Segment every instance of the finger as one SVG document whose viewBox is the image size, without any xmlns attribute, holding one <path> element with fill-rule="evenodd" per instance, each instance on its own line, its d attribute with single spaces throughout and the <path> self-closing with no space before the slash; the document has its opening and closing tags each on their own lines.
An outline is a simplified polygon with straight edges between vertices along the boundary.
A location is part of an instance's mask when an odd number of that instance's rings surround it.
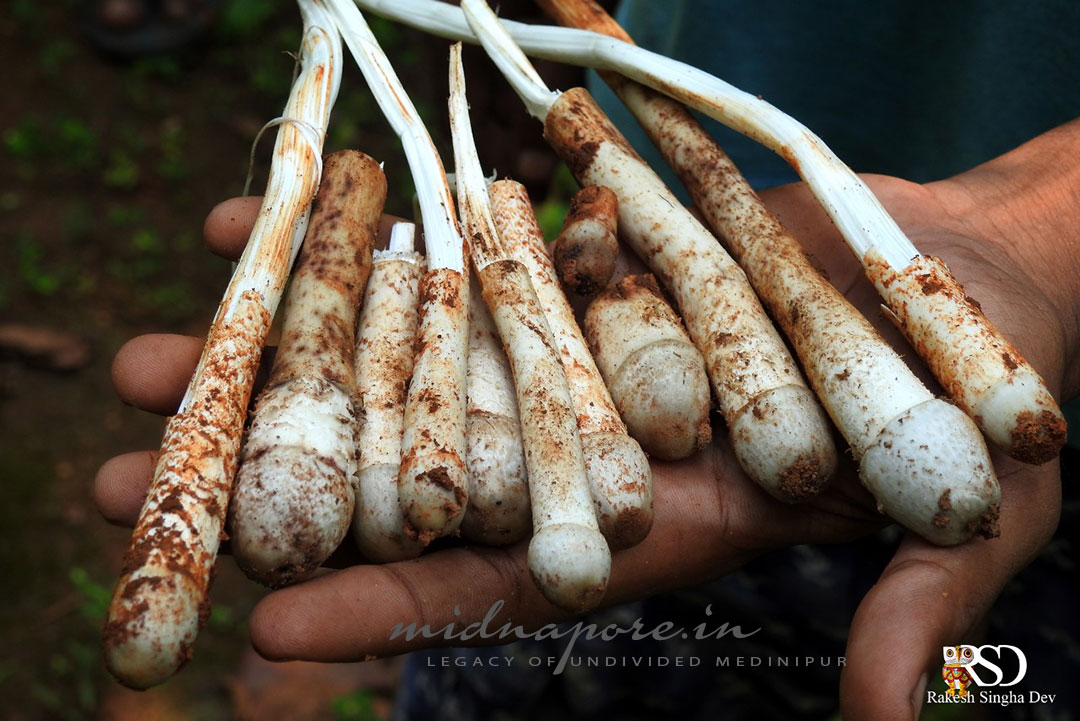
<svg viewBox="0 0 1080 721">
<path fill-rule="evenodd" d="M 262 202 L 262 196 L 246 196 L 228 199 L 220 203 L 211 210 L 206 219 L 203 231 L 206 244 L 212 253 L 228 259 L 235 260 L 239 258 L 249 238 Z"/>
<path fill-rule="evenodd" d="M 1059 470 L 1043 467 L 1034 469 L 998 456 L 996 464 L 1002 470 L 1001 538 L 974 541 L 950 548 L 935 547 L 913 536 L 906 539 L 878 581 L 859 606 L 852 623 L 841 682 L 841 706 L 845 718 L 917 719 L 925 696 L 929 668 L 942 666 L 942 646 L 971 642 L 969 634 L 994 602 L 1006 582 L 1038 553 L 1055 530 L 1061 504 Z M 889 649 L 889 674 L 881 674 L 881 650 Z"/>
<path fill-rule="evenodd" d="M 112 381 L 117 394 L 123 402 L 151 412 L 166 415 L 175 413 L 199 359 L 204 341 L 196 337 L 164 334 L 150 334 L 135 337 L 122 346 L 115 357 L 112 366 Z"/>
<path fill-rule="evenodd" d="M 248 624 L 255 649 L 269 658 L 341 661 L 399 654 L 416 648 L 504 643 L 512 638 L 391 637 L 396 624 L 426 626 L 435 632 L 453 623 L 458 631 L 483 620 L 497 602 L 501 604 L 485 626 L 492 633 L 508 622 L 530 630 L 568 616 L 545 600 L 527 570 L 527 541 L 505 548 L 455 548 L 429 554 L 415 560 L 376 566 L 352 567 L 269 595 L 257 605 Z M 654 463 L 654 524 L 651 532 L 639 545 L 613 554 L 611 576 L 604 604 L 610 605 L 711 579 L 741 565 L 760 550 L 821 533 L 821 518 L 807 509 L 779 503 L 751 484 L 738 470 L 732 453 L 726 448 L 716 454 L 702 453 L 682 463 Z M 848 521 L 847 535 L 855 525 L 865 530 L 867 520 Z M 756 525 L 752 534 L 743 524 Z"/>
<path fill-rule="evenodd" d="M 93 499 L 100 514 L 110 523 L 130 527 L 134 526 L 145 498 L 148 486 L 152 476 L 158 453 L 150 451 L 144 451 L 124 454 L 108 460 L 99 469 L 94 480 Z"/>
<path fill-rule="evenodd" d="M 210 251 L 217 255 L 232 260 L 238 259 L 243 251 L 252 231 L 262 203 L 262 196 L 246 196 L 228 199 L 220 203 L 211 210 L 206 219 L 203 230 L 205 242 Z M 384 215 L 381 219 L 375 247 L 385 248 L 388 244 L 390 229 L 394 223 L 403 220 L 395 216 Z"/>
</svg>

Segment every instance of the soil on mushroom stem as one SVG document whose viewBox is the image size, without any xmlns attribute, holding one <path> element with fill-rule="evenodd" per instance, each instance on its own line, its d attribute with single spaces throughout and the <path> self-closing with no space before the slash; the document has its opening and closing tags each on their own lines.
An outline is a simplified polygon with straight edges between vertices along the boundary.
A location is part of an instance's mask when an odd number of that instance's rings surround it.
<svg viewBox="0 0 1080 721">
<path fill-rule="evenodd" d="M 104 616 L 131 532 L 102 522 L 90 499 L 94 474 L 104 460 L 121 452 L 158 447 L 163 419 L 123 406 L 112 393 L 110 359 L 128 338 L 148 331 L 204 335 L 232 270 L 228 262 L 210 255 L 202 248 L 201 229 L 206 213 L 216 202 L 241 192 L 252 138 L 265 121 L 280 114 L 289 86 L 301 25 L 294 5 L 250 1 L 226 3 L 206 38 L 178 54 L 115 62 L 101 56 L 85 37 L 79 21 L 82 3 L 17 0 L 0 18 L 0 51 L 10 72 L 0 108 L 0 322 L 76 331 L 90 341 L 90 364 L 66 373 L 48 372 L 0 354 L 0 524 L 7 540 L 0 550 L 9 595 L 0 613 L 0 689 L 8 718 L 222 718 L 241 717 L 266 672 L 247 656 L 246 615 L 263 591 L 243 578 L 228 559 L 219 565 L 208 623 L 195 646 L 195 660 L 165 687 L 140 694 L 123 690 L 107 676 L 101 661 L 100 642 Z M 549 195 L 556 161 L 520 103 L 476 47 L 465 49 L 471 103 L 485 167 L 522 176 L 539 202 Z M 402 152 L 349 58 L 325 149 L 357 148 L 384 162 L 391 190 L 386 211 L 412 218 L 412 189 Z M 450 159 L 445 73 L 429 72 L 446 64 L 447 43 L 374 18 L 372 24 L 442 150 Z M 306 667 L 297 682 L 324 695 L 307 718 L 348 717 L 366 698 L 359 673 L 354 687 L 337 676 L 314 684 Z M 577 71 L 552 65 L 541 70 L 560 88 L 582 83 Z M 254 191 L 265 182 L 273 141 L 268 136 L 258 148 Z M 522 1 L 511 10 L 516 18 L 536 11 Z M 388 707 L 376 698 L 376 718 Z"/>
</svg>

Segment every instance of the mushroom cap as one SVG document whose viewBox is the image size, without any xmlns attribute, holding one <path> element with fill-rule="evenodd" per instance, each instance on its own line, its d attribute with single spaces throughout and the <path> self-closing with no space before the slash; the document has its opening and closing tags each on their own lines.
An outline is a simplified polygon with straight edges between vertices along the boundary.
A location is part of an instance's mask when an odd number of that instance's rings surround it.
<svg viewBox="0 0 1080 721">
<path fill-rule="evenodd" d="M 957 545 L 978 533 L 985 536 L 996 535 L 997 508 L 1000 503 L 1000 490 L 982 435 L 972 420 L 960 409 L 941 399 L 932 399 L 913 407 L 888 423 L 861 459 L 859 471 L 861 480 L 877 499 L 879 510 L 927 540 L 940 545 Z"/>
<path fill-rule="evenodd" d="M 358 473 L 359 484 L 352 525 L 354 538 L 362 554 L 370 561 L 382 563 L 414 558 L 421 554 L 424 547 L 421 542 L 408 536 L 404 528 L 404 518 L 399 501 L 397 485 L 399 466 L 395 464 L 375 464 L 362 469 Z"/>
<path fill-rule="evenodd" d="M 788 384 L 763 392 L 741 409 L 730 427 L 732 447 L 743 470 L 773 496 L 785 502 L 794 502 L 814 496 L 822 491 L 835 472 L 837 460 L 829 424 L 812 391 L 805 386 Z"/>
<path fill-rule="evenodd" d="M 643 540 L 651 528 L 653 518 L 651 469 L 648 460 L 637 441 L 624 433 L 589 433 L 581 436 L 586 472 L 600 530 L 612 548 L 618 549 L 631 547 Z"/>
<path fill-rule="evenodd" d="M 463 536 L 470 540 L 491 545 L 505 545 L 526 537 L 531 529 L 531 516 L 524 453 L 517 421 L 506 417 L 487 414 L 473 414 L 467 418 L 467 464 L 469 472 L 469 501 L 460 528 Z"/>
<path fill-rule="evenodd" d="M 711 439 L 709 420 L 711 393 L 703 357 L 695 347 L 679 340 L 661 340 L 634 351 L 621 364 L 611 380 L 611 393 L 616 406 L 630 433 L 649 454 L 665 460 L 674 460 L 685 458 L 706 445 Z"/>
<path fill-rule="evenodd" d="M 528 565 L 535 581 L 547 599 L 564 610 L 581 613 L 595 607 L 604 595 L 610 574 L 611 555 L 606 541 L 597 529 L 573 523 L 559 523 L 541 527 L 531 540 L 528 551 Z"/>
</svg>

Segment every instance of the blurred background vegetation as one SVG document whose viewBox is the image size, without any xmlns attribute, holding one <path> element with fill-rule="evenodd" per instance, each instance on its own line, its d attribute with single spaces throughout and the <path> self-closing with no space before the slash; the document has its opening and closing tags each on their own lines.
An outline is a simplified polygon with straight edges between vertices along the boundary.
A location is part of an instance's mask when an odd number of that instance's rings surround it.
<svg viewBox="0 0 1080 721">
<path fill-rule="evenodd" d="M 0 36 L 8 74 L 0 118 L 0 529 L 0 563 L 8 590 L 0 611 L 0 693 L 4 719 L 74 719 L 377 718 L 385 715 L 394 680 L 394 666 L 327 669 L 304 663 L 275 667 L 252 656 L 243 621 L 261 591 L 223 562 L 213 590 L 214 611 L 194 650 L 198 660 L 161 688 L 140 695 L 120 688 L 102 668 L 99 633 L 130 531 L 105 525 L 91 503 L 92 480 L 99 465 L 114 454 L 158 446 L 163 420 L 121 405 L 113 394 L 109 374 L 111 357 L 128 338 L 148 331 L 204 335 L 229 277 L 230 265 L 202 249 L 201 222 L 213 204 L 242 191 L 252 141 L 262 124 L 280 114 L 290 85 L 301 26 L 295 4 L 263 0 L 225 0 L 203 36 L 175 52 L 112 58 L 91 40 L 93 2 L 12 0 L 0 16 Z M 485 166 L 526 181 L 547 223 L 557 229 L 574 184 L 541 140 L 539 124 L 527 116 L 516 98 L 473 48 L 466 57 L 473 114 Z M 327 151 L 355 147 L 385 162 L 391 190 L 386 211 L 412 217 L 412 187 L 402 153 L 350 58 L 330 126 Z M 373 18 L 373 27 L 447 158 L 451 158 L 445 108 L 447 43 Z M 257 148 L 254 193 L 266 179 L 273 133 Z M 556 86 L 581 83 L 574 69 L 540 68 Z M 521 2 L 519 18 L 536 11 Z"/>
</svg>

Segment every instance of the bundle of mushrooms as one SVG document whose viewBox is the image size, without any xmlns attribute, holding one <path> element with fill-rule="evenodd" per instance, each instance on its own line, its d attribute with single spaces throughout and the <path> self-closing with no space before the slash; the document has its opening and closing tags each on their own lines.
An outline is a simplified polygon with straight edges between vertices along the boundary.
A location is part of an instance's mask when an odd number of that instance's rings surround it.
<svg viewBox="0 0 1080 721">
<path fill-rule="evenodd" d="M 226 527 L 236 560 L 248 575 L 274 588 L 310 577 L 349 534 L 371 562 L 415 558 L 435 538 L 456 534 L 479 544 L 508 544 L 529 537 L 528 566 L 543 595 L 563 609 L 581 613 L 602 602 L 613 550 L 641 542 L 653 522 L 648 457 L 683 459 L 711 442 L 710 405 L 722 413 L 734 453 L 748 476 L 781 501 L 797 502 L 822 492 L 838 462 L 826 413 L 847 441 L 863 482 L 885 514 L 931 542 L 946 545 L 995 534 L 1000 492 L 982 435 L 1020 461 L 1039 464 L 1054 458 L 1065 440 L 1064 418 L 1039 376 L 988 321 L 939 259 L 921 255 L 862 182 L 812 132 L 768 104 L 690 66 L 642 50 L 591 0 L 539 0 L 563 28 L 501 23 L 483 0 L 356 0 L 364 9 L 452 39 L 481 43 L 582 185 L 552 252 L 544 245 L 525 188 L 509 179 L 487 184 L 473 140 L 458 43 L 450 52 L 450 111 L 460 226 L 442 162 L 428 132 L 353 0 L 298 0 L 305 28 L 298 72 L 279 125 L 271 171 L 257 223 L 225 294 L 183 403 L 166 428 L 160 458 L 110 607 L 104 642 L 108 667 L 121 682 L 140 689 L 163 682 L 185 662 L 205 612 L 211 572 Z M 858 257 L 893 318 L 950 396 L 936 399 L 862 315 L 810 264 L 795 238 L 771 214 L 682 102 L 769 146 L 797 168 Z M 381 165 L 359 151 L 321 156 L 343 63 L 343 38 L 404 148 L 421 208 L 425 257 L 417 253 L 413 224 L 394 225 L 388 250 L 373 248 L 387 188 Z M 686 185 L 709 228 L 689 213 L 634 151 L 583 89 L 550 92 L 524 53 L 596 68 L 641 122 Z M 293 278 L 283 309 L 282 340 L 268 381 L 247 423 L 254 373 L 291 269 Z M 652 271 L 619 278 L 620 240 Z M 593 297 L 580 326 L 563 289 Z M 775 318 L 802 365 L 792 357 L 765 309 Z"/>
</svg>

